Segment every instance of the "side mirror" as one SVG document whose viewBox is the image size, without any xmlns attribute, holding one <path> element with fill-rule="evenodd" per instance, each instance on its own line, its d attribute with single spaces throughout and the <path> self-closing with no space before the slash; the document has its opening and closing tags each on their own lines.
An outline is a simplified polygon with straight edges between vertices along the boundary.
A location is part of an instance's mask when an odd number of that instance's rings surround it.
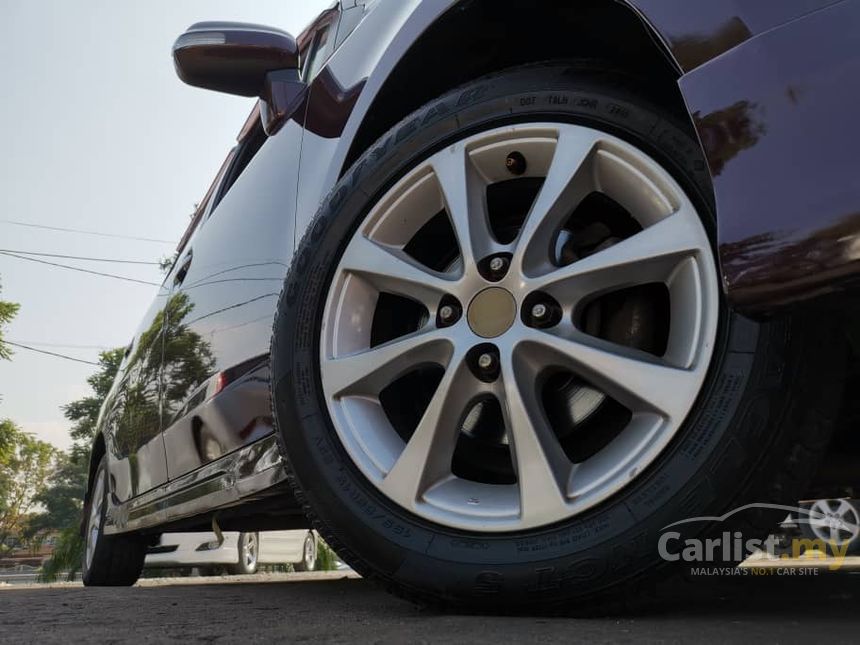
<svg viewBox="0 0 860 645">
<path fill-rule="evenodd" d="M 173 47 L 173 57 L 177 74 L 182 81 L 192 86 L 249 97 L 258 96 L 262 101 L 262 118 L 267 134 L 272 134 L 300 103 L 305 87 L 300 78 L 298 46 L 294 38 L 287 33 L 278 29 L 261 25 L 229 22 L 201 22 L 193 25 L 177 39 Z"/>
</svg>

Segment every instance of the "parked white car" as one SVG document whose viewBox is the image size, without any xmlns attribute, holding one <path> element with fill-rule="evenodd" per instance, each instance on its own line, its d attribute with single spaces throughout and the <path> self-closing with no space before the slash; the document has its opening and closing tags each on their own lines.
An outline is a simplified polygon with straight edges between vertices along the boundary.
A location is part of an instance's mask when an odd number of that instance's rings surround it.
<svg viewBox="0 0 860 645">
<path fill-rule="evenodd" d="M 255 533 L 223 532 L 223 540 L 220 544 L 214 532 L 174 533 L 163 534 L 158 544 L 149 548 L 145 562 L 147 568 L 197 568 L 224 567 L 232 574 L 238 575 L 255 573 L 259 565 L 276 564 L 292 564 L 296 571 L 312 571 L 317 557 L 318 540 L 314 531 L 300 530 L 270 531 Z"/>
</svg>

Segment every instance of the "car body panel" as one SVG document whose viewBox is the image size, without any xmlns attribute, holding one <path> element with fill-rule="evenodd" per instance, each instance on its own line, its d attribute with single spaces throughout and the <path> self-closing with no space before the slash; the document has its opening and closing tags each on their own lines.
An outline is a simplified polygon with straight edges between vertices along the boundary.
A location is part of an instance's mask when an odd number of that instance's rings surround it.
<svg viewBox="0 0 860 645">
<path fill-rule="evenodd" d="M 171 335 L 183 335 L 184 343 L 176 346 L 186 353 L 175 369 L 164 369 L 165 393 L 176 387 L 181 391 L 165 404 L 166 423 L 164 432 L 170 479 L 177 478 L 220 456 L 259 439 L 262 432 L 271 430 L 267 375 L 259 372 L 242 386 L 242 405 L 210 403 L 202 415 L 194 399 L 205 389 L 209 379 L 248 360 L 268 354 L 270 333 L 277 301 L 294 248 L 294 208 L 303 130 L 294 122 L 288 122 L 275 136 L 269 137 L 200 227 L 188 246 L 194 258 L 183 282 L 173 290 L 170 300 L 178 300 L 181 320 L 170 322 Z M 218 444 L 207 460 L 201 451 L 201 432 Z M 236 400 L 235 388 L 218 396 L 218 401 Z M 190 363 L 199 367 L 194 375 L 187 374 Z M 222 422 L 227 414 L 231 423 Z M 165 365 L 170 357 L 166 350 Z"/>
<path fill-rule="evenodd" d="M 713 59 L 757 35 L 835 3 L 840 0 L 780 0 L 776 2 L 763 2 L 759 0 L 718 0 L 670 2 L 663 0 L 625 0 L 641 14 L 666 45 L 681 70 L 688 72 Z"/>
<path fill-rule="evenodd" d="M 212 532 L 166 533 L 161 536 L 158 543 L 146 556 L 145 568 L 197 567 L 219 565 L 234 565 L 239 563 L 239 532 L 226 531 L 222 533 L 223 540 L 219 546 L 217 535 Z M 258 565 L 294 564 L 302 561 L 304 543 L 309 530 L 292 530 L 290 531 L 266 531 L 258 533 Z"/>
<path fill-rule="evenodd" d="M 269 372 L 267 359 L 250 360 L 257 365 L 226 386 L 216 395 L 210 395 L 217 380 L 211 378 L 199 388 L 183 408 L 177 411 L 174 422 L 164 431 L 165 450 L 168 457 L 167 464 L 170 478 L 175 479 L 238 449 L 254 442 L 274 432 L 269 399 Z"/>
<path fill-rule="evenodd" d="M 733 306 L 748 313 L 769 314 L 825 294 L 856 288 L 860 271 L 860 168 L 856 114 L 860 113 L 860 2 L 849 0 L 806 16 L 754 38 L 682 78 L 680 83 L 711 167 L 719 217 L 718 239 L 725 288 Z"/>
<path fill-rule="evenodd" d="M 186 518 L 192 518 L 215 510 L 234 506 L 264 497 L 287 479 L 281 454 L 275 438 L 271 433 L 265 437 L 193 471 L 127 501 L 109 500 L 103 532 L 110 534 L 149 528 Z M 290 500 L 283 495 L 282 506 L 289 507 Z"/>
<path fill-rule="evenodd" d="M 112 391 L 105 406 L 102 422 L 105 432 L 105 444 L 109 457 L 108 464 L 112 485 L 112 492 L 118 501 L 125 501 L 144 493 L 166 482 L 168 478 L 163 440 L 160 430 L 160 403 L 161 395 L 160 366 L 162 361 L 164 312 L 167 301 L 167 292 L 162 288 L 147 311 L 130 347 L 117 378 L 119 383 Z"/>
</svg>

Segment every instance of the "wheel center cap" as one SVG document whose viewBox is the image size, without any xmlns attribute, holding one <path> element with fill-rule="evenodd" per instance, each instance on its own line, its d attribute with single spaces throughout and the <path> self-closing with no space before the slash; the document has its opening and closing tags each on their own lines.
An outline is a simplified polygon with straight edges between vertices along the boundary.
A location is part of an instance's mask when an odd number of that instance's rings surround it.
<svg viewBox="0 0 860 645">
<path fill-rule="evenodd" d="M 468 323 L 475 334 L 484 338 L 494 338 L 504 333 L 512 326 L 516 316 L 516 303 L 512 294 L 505 289 L 497 287 L 491 287 L 482 291 L 475 296 L 469 305 L 467 315 Z"/>
</svg>

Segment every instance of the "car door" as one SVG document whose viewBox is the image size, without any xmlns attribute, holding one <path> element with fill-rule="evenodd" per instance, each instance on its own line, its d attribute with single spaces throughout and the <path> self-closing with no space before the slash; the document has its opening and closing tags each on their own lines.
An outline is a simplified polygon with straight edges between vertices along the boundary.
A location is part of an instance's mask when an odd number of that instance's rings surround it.
<svg viewBox="0 0 860 645">
<path fill-rule="evenodd" d="M 106 431 L 106 441 L 110 456 L 109 463 L 113 492 L 119 501 L 125 501 L 167 482 L 167 466 L 161 427 L 161 369 L 163 346 L 163 329 L 169 289 L 163 284 L 155 299 L 147 311 L 126 353 L 119 383 L 110 402 Z"/>
<path fill-rule="evenodd" d="M 274 136 L 266 137 L 256 107 L 239 136 L 239 143 L 216 189 L 209 209 L 179 262 L 187 261 L 171 292 L 165 347 L 165 417 L 164 434 L 169 476 L 173 480 L 273 432 L 269 396 L 268 349 L 276 303 L 293 253 L 295 200 L 303 128 L 294 121 L 287 122 Z"/>
</svg>

